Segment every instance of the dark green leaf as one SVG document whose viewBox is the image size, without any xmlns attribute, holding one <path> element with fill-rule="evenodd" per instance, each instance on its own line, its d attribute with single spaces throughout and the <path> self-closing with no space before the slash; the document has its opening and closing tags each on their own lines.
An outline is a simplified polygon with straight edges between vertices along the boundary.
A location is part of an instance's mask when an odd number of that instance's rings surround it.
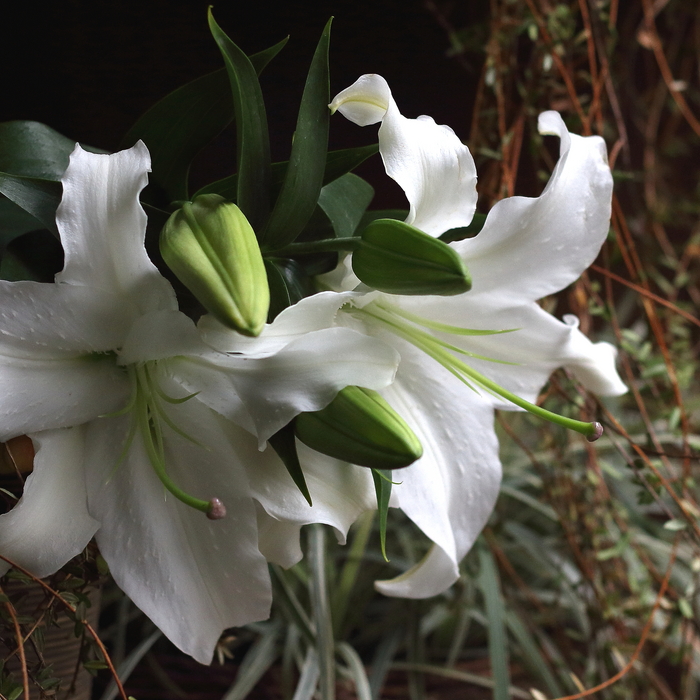
<svg viewBox="0 0 700 700">
<path fill-rule="evenodd" d="M 68 166 L 69 157 L 76 145 L 76 141 L 66 137 L 42 123 L 31 121 L 13 121 L 0 124 L 0 171 L 10 174 L 45 180 L 59 181 Z M 103 151 L 82 145 L 86 150 L 99 153 Z"/>
<path fill-rule="evenodd" d="M 319 205 L 328 217 L 332 224 L 337 237 L 349 237 L 354 234 L 366 209 L 374 195 L 374 190 L 371 185 L 359 177 L 351 173 L 347 173 L 322 188 L 319 198 Z"/>
<path fill-rule="evenodd" d="M 387 519 L 390 498 L 392 485 L 391 472 L 387 470 L 382 470 L 372 469 L 372 474 L 375 487 L 379 518 L 380 543 L 382 554 L 385 560 L 388 561 L 386 553 L 386 541 Z"/>
<path fill-rule="evenodd" d="M 22 209 L 34 217 L 45 227 L 57 234 L 55 219 L 55 214 L 62 195 L 62 187 L 60 182 L 28 176 L 16 176 L 0 171 L 0 192 Z"/>
<path fill-rule="evenodd" d="M 326 25 L 313 57 L 306 82 L 299 111 L 290 159 L 281 191 L 262 236 L 262 241 L 273 248 L 280 247 L 295 240 L 310 218 L 318 200 L 322 185 L 326 162 L 328 137 L 329 113 L 328 104 L 330 100 L 328 59 L 331 19 Z"/>
<path fill-rule="evenodd" d="M 18 236 L 33 230 L 44 228 L 42 223 L 6 197 L 0 195 L 0 247 L 5 245 Z"/>
<path fill-rule="evenodd" d="M 326 185 L 349 172 L 379 150 L 377 145 L 361 147 L 328 152 L 326 162 L 322 184 Z M 236 201 L 238 177 L 236 173 L 202 187 L 194 196 L 213 193 L 218 194 L 232 201 Z M 281 190 L 289 160 L 271 164 L 270 177 L 270 191 L 274 198 Z M 384 212 L 374 218 L 398 218 L 405 219 L 409 212 L 402 212 L 402 216 L 392 217 Z"/>
<path fill-rule="evenodd" d="M 241 50 L 223 31 L 215 21 L 210 8 L 208 16 L 210 30 L 223 56 L 231 86 L 237 133 L 238 165 L 238 177 L 236 202 L 256 231 L 261 231 L 269 212 L 269 181 L 270 159 L 269 139 L 266 114 L 261 90 L 255 69 L 249 58 Z"/>
<path fill-rule="evenodd" d="M 187 182 L 190 164 L 199 151 L 219 134 L 233 119 L 234 112 L 227 69 L 223 68 L 182 86 L 165 97 L 148 110 L 131 128 L 121 141 L 121 148 L 131 147 L 139 138 L 145 142 L 151 154 L 152 164 L 151 183 L 161 190 L 167 202 L 188 198 Z M 258 75 L 269 62 L 283 47 L 287 40 L 285 39 L 272 47 L 249 58 Z"/>
<path fill-rule="evenodd" d="M 272 322 L 277 315 L 286 308 L 296 303 L 302 299 L 315 293 L 312 282 L 299 263 L 291 259 L 279 258 L 266 258 L 265 263 L 270 291 L 270 308 L 268 322 Z"/>
<path fill-rule="evenodd" d="M 482 540 L 478 548 L 480 570 L 478 580 L 478 585 L 483 595 L 488 623 L 488 644 L 494 687 L 493 700 L 510 700 L 510 678 L 506 629 L 506 611 L 501 591 L 500 580 L 497 567 L 491 552 Z"/>
<path fill-rule="evenodd" d="M 326 162 L 323 182 L 324 186 L 351 171 L 367 159 L 378 152 L 378 144 L 370 144 L 372 145 L 339 150 L 328 152 Z"/>
<path fill-rule="evenodd" d="M 284 464 L 290 476 L 311 507 L 312 501 L 298 457 L 293 423 L 289 423 L 268 439 L 269 443 L 280 458 Z"/>
</svg>

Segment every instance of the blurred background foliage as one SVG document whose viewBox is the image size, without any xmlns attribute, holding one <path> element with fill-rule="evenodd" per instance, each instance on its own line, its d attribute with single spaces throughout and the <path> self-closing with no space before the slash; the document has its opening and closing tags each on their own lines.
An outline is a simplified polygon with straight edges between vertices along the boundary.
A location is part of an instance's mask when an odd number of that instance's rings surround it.
<svg viewBox="0 0 700 700">
<path fill-rule="evenodd" d="M 93 551 L 49 583 L 76 607 L 90 582 L 103 581 L 102 638 L 130 693 L 139 699 L 166 698 L 404 698 L 415 700 L 459 698 L 577 698 L 695 700 L 700 696 L 699 576 L 700 572 L 700 508 L 698 501 L 700 442 L 700 387 L 698 382 L 700 213 L 700 7 L 695 0 L 478 0 L 428 0 L 402 3 L 290 4 L 254 35 L 231 33 L 248 52 L 273 44 L 288 30 L 304 39 L 311 14 L 316 34 L 331 12 L 337 13 L 331 59 L 332 93 L 367 71 L 385 74 L 405 115 L 429 114 L 453 127 L 473 151 L 479 174 L 479 211 L 486 213 L 502 196 L 540 194 L 556 160 L 557 142 L 537 135 L 536 116 L 546 108 L 561 111 L 571 131 L 605 137 L 616 182 L 611 233 L 598 261 L 575 285 L 541 303 L 554 314 L 575 313 L 588 336 L 617 343 L 621 373 L 631 390 L 625 397 L 599 402 L 562 371 L 553 376 L 541 399 L 553 410 L 605 423 L 605 437 L 593 444 L 525 414 L 503 413 L 498 417 L 505 479 L 497 508 L 480 541 L 463 563 L 461 580 L 444 595 L 424 601 L 391 600 L 373 592 L 372 580 L 388 577 L 421 558 L 428 543 L 401 514 L 391 511 L 387 540 L 389 563 L 380 554 L 377 522 L 368 514 L 355 525 L 345 548 L 321 528 L 307 528 L 305 561 L 288 572 L 273 568 L 276 599 L 272 620 L 224 635 L 213 667 L 202 667 L 176 652 L 107 580 Z M 5 103 L 6 118 L 38 118 L 70 136 L 109 150 L 137 115 L 114 110 L 111 124 L 96 124 L 95 105 L 82 122 L 70 119 L 82 105 L 55 85 L 56 99 L 67 108 L 43 115 L 49 95 L 37 93 L 16 113 Z M 41 644 L 30 618 L 13 616 L 9 598 L 0 598 L 8 654 L 17 650 L 16 631 L 29 637 L 27 664 L 32 678 L 51 696 L 57 681 L 41 662 Z M 139 111 L 184 81 L 217 67 L 214 47 L 200 47 L 212 66 L 183 66 L 199 40 L 175 58 L 182 76 L 159 91 L 134 76 Z M 376 163 L 359 172 L 379 188 L 376 207 L 404 206 Z M 83 661 L 93 674 L 105 665 L 87 629 L 77 623 Z M 99 671 L 93 697 L 107 699 L 118 696 L 108 671 Z M 287 82 L 275 77 L 272 131 L 291 97 L 275 89 Z M 368 136 L 337 121 L 330 128 L 354 146 Z M 17 668 L 0 686 L 2 696 L 15 699 L 22 690 Z M 170 58 L 175 44 L 166 29 L 150 36 Z M 235 27 L 236 8 L 225 4 L 217 12 L 222 25 Z M 209 152 L 199 167 L 216 168 L 217 154 Z M 64 677 L 57 697 L 64 697 L 72 679 Z M 132 76 L 135 65 L 113 67 Z M 309 37 L 295 44 L 313 50 Z M 286 19 L 285 29 L 266 39 Z M 12 600 L 22 595 L 21 579 Z M 282 118 L 281 133 L 292 132 Z M 66 3 L 67 14 L 80 4 Z"/>
</svg>

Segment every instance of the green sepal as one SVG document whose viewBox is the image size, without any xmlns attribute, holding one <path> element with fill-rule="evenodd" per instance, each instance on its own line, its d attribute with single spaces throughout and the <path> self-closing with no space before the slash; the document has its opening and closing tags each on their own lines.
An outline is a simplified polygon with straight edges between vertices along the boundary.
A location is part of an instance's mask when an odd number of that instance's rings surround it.
<svg viewBox="0 0 700 700">
<path fill-rule="evenodd" d="M 390 476 L 391 472 L 384 470 L 372 469 L 372 475 L 375 488 L 379 518 L 379 526 L 380 544 L 382 555 L 385 561 L 389 561 L 386 552 L 386 542 L 387 520 L 390 497 L 393 483 Z"/>
<path fill-rule="evenodd" d="M 306 481 L 298 457 L 294 429 L 294 425 L 290 423 L 271 436 L 268 441 L 285 466 L 290 476 L 310 506 L 313 505 Z"/>
<path fill-rule="evenodd" d="M 287 258 L 265 258 L 264 260 L 270 294 L 270 307 L 268 315 L 268 322 L 271 323 L 279 313 L 306 297 L 313 295 L 316 291 L 310 278 L 303 268 L 297 261 Z"/>
<path fill-rule="evenodd" d="M 223 56 L 231 87 L 237 132 L 237 170 L 238 174 L 236 202 L 256 231 L 262 230 L 269 214 L 270 147 L 266 113 L 261 89 L 255 69 L 249 58 L 223 31 L 215 21 L 210 7 L 208 11 L 209 28 Z"/>
<path fill-rule="evenodd" d="M 178 278 L 194 295 L 203 306 L 223 324 L 248 336 L 257 336 L 264 326 L 268 314 L 270 299 L 265 267 L 254 231 L 239 208 L 216 194 L 198 196 L 193 202 L 187 202 L 169 218 L 162 230 L 160 238 L 160 251 L 165 262 Z"/>
<path fill-rule="evenodd" d="M 314 54 L 307 77 L 299 111 L 289 162 L 281 190 L 260 240 L 269 248 L 278 248 L 295 240 L 306 224 L 314 211 L 323 183 L 327 154 L 329 119 L 328 103 L 330 99 L 328 55 L 332 17 L 326 24 Z"/>
<path fill-rule="evenodd" d="M 151 155 L 152 171 L 149 178 L 150 190 L 160 190 L 160 199 L 168 202 L 188 199 L 188 177 L 190 165 L 199 151 L 210 142 L 233 120 L 234 112 L 228 73 L 224 67 L 214 72 L 193 80 L 167 95 L 143 114 L 122 139 L 120 148 L 128 148 L 140 139 L 145 142 Z M 275 45 L 249 57 L 258 75 L 286 44 L 285 39 Z"/>
<path fill-rule="evenodd" d="M 303 443 L 323 454 L 361 466 L 387 470 L 405 467 L 417 460 L 422 454 L 422 447 L 416 435 L 402 418 L 376 391 L 355 386 L 348 386 L 341 390 L 326 408 L 313 412 L 301 413 L 295 420 L 296 435 Z"/>
<path fill-rule="evenodd" d="M 353 253 L 352 263 L 354 272 L 362 282 L 375 289 L 392 294 L 415 295 L 455 295 L 468 291 L 471 287 L 471 280 L 468 270 L 456 251 L 446 244 L 405 223 L 390 219 L 378 219 L 368 225 L 361 234 L 361 246 Z"/>
</svg>

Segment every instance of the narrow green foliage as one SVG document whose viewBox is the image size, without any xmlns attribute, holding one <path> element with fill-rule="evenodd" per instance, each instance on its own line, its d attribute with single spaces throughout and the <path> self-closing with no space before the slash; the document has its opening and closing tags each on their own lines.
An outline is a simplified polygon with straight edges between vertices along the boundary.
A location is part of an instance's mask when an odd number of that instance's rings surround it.
<svg viewBox="0 0 700 700">
<path fill-rule="evenodd" d="M 310 506 L 313 506 L 312 500 L 299 460 L 296 448 L 296 440 L 294 432 L 294 425 L 290 423 L 271 436 L 268 441 L 284 464 L 290 476 Z"/>
<path fill-rule="evenodd" d="M 329 111 L 327 105 L 330 100 L 329 89 L 328 54 L 331 19 L 325 27 L 311 63 L 303 94 L 296 127 L 290 159 L 280 193 L 263 233 L 260 238 L 268 247 L 277 248 L 293 241 L 303 229 L 315 209 L 323 183 L 327 154 Z"/>
<path fill-rule="evenodd" d="M 0 192 L 18 207 L 32 216 L 46 228 L 57 236 L 57 231 L 55 219 L 56 210 L 60 202 L 62 194 L 62 188 L 59 182 L 32 177 L 12 175 L 0 171 Z"/>
<path fill-rule="evenodd" d="M 150 150 L 152 163 L 151 184 L 159 191 L 155 196 L 168 202 L 189 199 L 188 176 L 191 163 L 200 150 L 210 142 L 233 120 L 234 111 L 227 69 L 223 68 L 192 81 L 172 92 L 150 108 L 129 130 L 121 142 L 121 148 L 128 148 L 141 138 Z M 249 57 L 258 75 L 286 44 L 285 39 L 267 49 Z"/>
<path fill-rule="evenodd" d="M 374 196 L 374 188 L 361 178 L 351 173 L 347 173 L 322 188 L 319 198 L 318 203 L 330 221 L 336 236 L 341 238 L 354 236 L 364 213 Z"/>
<path fill-rule="evenodd" d="M 372 473 L 376 494 L 379 519 L 379 528 L 381 552 L 385 561 L 389 561 L 386 552 L 386 542 L 387 520 L 390 496 L 392 487 L 391 472 L 386 470 L 372 469 Z"/>
<path fill-rule="evenodd" d="M 304 298 L 311 295 L 316 291 L 310 278 L 299 263 L 295 260 L 287 258 L 275 258 L 264 258 L 270 293 L 270 306 L 268 318 L 268 322 L 272 322 L 280 312 Z"/>
<path fill-rule="evenodd" d="M 236 202 L 248 219 L 256 232 L 262 230 L 269 214 L 270 147 L 266 113 L 262 93 L 255 69 L 249 58 L 223 31 L 215 21 L 210 8 L 208 14 L 208 18 L 210 30 L 223 56 L 231 86 L 236 123 L 238 156 L 237 155 L 238 173 Z"/>
<path fill-rule="evenodd" d="M 508 643 L 506 633 L 506 618 L 505 607 L 501 591 L 499 574 L 493 556 L 483 541 L 479 546 L 478 550 L 480 570 L 478 584 L 484 599 L 488 628 L 488 645 L 492 676 L 494 680 L 494 689 L 493 700 L 510 700 L 510 671 L 508 657 Z"/>
</svg>

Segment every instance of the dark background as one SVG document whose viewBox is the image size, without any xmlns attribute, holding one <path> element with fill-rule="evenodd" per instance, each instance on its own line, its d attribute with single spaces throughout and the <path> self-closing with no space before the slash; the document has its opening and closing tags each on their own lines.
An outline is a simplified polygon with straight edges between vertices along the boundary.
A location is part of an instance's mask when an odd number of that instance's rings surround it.
<svg viewBox="0 0 700 700">
<path fill-rule="evenodd" d="M 0 120 L 31 119 L 44 122 L 71 138 L 108 150 L 116 150 L 123 134 L 146 108 L 181 84 L 222 66 L 220 54 L 207 29 L 205 0 L 176 3 L 159 0 L 141 2 L 93 2 L 69 0 L 41 9 L 32 3 L 15 3 L 13 20 L 7 14 L 0 29 L 0 54 L 2 61 Z M 214 15 L 221 26 L 246 53 L 258 52 L 290 34 L 290 42 L 262 76 L 275 160 L 286 159 L 308 64 L 325 22 L 334 14 L 331 47 L 331 95 L 348 86 L 362 73 L 378 72 L 388 80 L 401 111 L 410 118 L 425 113 L 452 126 L 461 138 L 467 138 L 474 88 L 481 66 L 475 65 L 471 75 L 445 54 L 449 46 L 447 35 L 422 0 L 374 2 L 343 0 L 319 2 L 287 2 L 220 0 L 214 4 Z M 208 150 L 193 171 L 193 178 L 209 180 L 229 174 L 234 154 L 230 137 Z M 338 116 L 331 121 L 331 148 L 369 143 L 376 138 L 376 128 L 361 129 Z M 360 172 L 380 188 L 379 206 L 403 206 L 401 193 L 384 179 L 377 158 Z M 488 3 L 481 0 L 464 4 L 460 20 L 483 17 Z"/>
</svg>

